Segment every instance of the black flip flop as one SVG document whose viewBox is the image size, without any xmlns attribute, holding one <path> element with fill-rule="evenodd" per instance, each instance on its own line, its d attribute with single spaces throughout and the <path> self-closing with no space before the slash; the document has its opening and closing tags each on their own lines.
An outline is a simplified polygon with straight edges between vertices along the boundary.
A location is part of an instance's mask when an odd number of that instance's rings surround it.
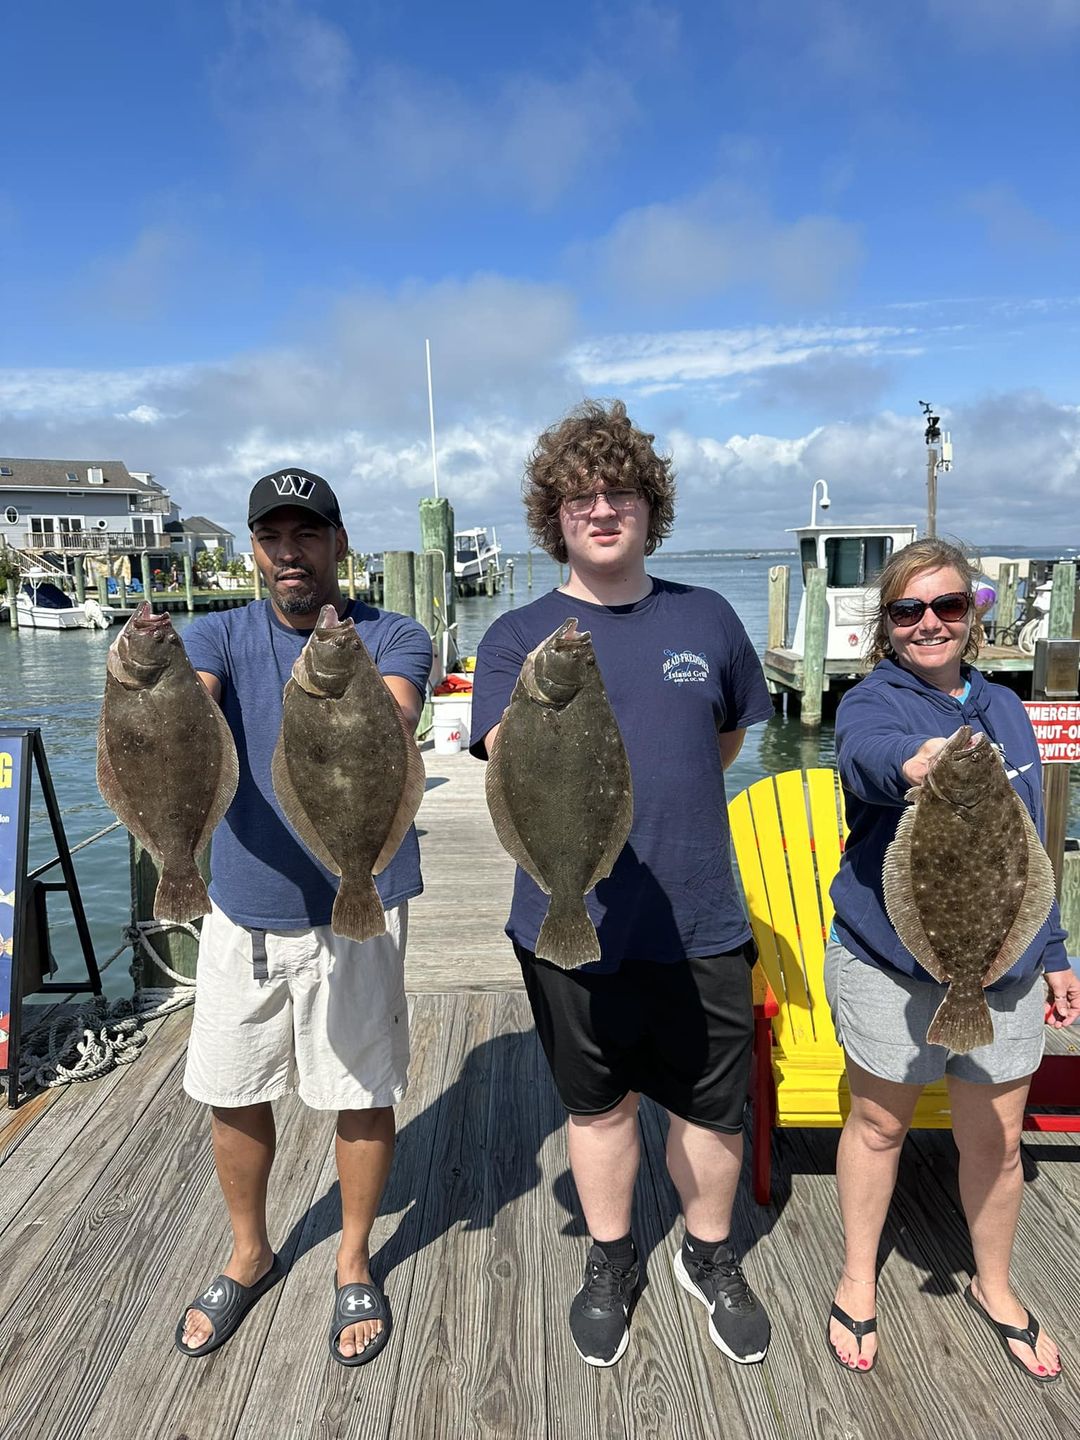
<svg viewBox="0 0 1080 1440">
<path fill-rule="evenodd" d="M 1034 1354 L 1041 1328 L 1039 1322 L 1030 1311 L 1026 1312 L 1027 1326 L 1022 1328 L 996 1321 L 975 1297 L 969 1282 L 963 1292 L 965 1300 L 986 1322 L 996 1333 L 1010 1361 L 1030 1379 L 1036 1383 L 1054 1383 L 1060 1379 L 1061 1371 L 1040 1375 L 1032 1371 L 1011 1349 L 1008 1342 L 1012 1340 L 1028 1345 Z"/>
<path fill-rule="evenodd" d="M 269 1269 L 254 1285 L 247 1287 L 223 1274 L 219 1274 L 184 1310 L 174 1334 L 177 1351 L 190 1358 L 198 1358 L 208 1355 L 226 1343 L 236 1331 L 249 1311 L 258 1300 L 283 1278 L 285 1270 L 279 1256 L 275 1254 Z M 211 1338 L 200 1346 L 193 1348 L 184 1345 L 182 1341 L 187 1313 L 196 1308 L 211 1321 L 213 1328 Z"/>
<path fill-rule="evenodd" d="M 835 1319 L 853 1334 L 858 1343 L 858 1355 L 862 1354 L 862 1340 L 866 1335 L 876 1332 L 877 1326 L 876 1316 L 864 1321 L 856 1321 L 833 1302 L 830 1311 L 830 1320 Z M 825 1335 L 828 1351 L 834 1362 L 847 1372 L 858 1375 L 868 1375 L 874 1368 L 877 1361 L 876 1352 L 868 1367 L 862 1368 L 846 1364 L 837 1354 L 829 1335 L 829 1325 L 827 1321 Z"/>
<path fill-rule="evenodd" d="M 376 1358 L 388 1342 L 393 1324 L 389 1305 L 383 1292 L 373 1283 L 353 1282 L 337 1287 L 335 1278 L 335 1304 L 330 1324 L 329 1347 L 332 1356 L 340 1365 L 351 1368 L 365 1364 Z M 381 1320 L 384 1327 L 365 1348 L 352 1356 L 346 1357 L 340 1351 L 337 1342 L 344 1329 L 359 1322 Z"/>
</svg>

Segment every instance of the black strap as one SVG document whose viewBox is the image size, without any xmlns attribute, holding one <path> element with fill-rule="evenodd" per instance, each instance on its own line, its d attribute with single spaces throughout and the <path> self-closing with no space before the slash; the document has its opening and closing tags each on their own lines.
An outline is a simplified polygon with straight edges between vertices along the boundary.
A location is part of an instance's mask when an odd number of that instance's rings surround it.
<svg viewBox="0 0 1080 1440">
<path fill-rule="evenodd" d="M 267 981 L 269 977 L 266 944 L 266 931 L 253 928 L 250 932 L 252 944 L 253 978 L 257 981 Z"/>
</svg>

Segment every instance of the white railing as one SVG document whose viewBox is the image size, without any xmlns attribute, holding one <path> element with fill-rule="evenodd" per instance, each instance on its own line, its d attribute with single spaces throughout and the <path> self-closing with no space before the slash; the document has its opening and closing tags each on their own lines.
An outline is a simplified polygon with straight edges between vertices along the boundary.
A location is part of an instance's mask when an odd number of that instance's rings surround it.
<svg viewBox="0 0 1080 1440">
<path fill-rule="evenodd" d="M 80 531 L 57 531 L 29 532 L 24 534 L 24 548 L 31 551 L 55 552 L 128 551 L 150 550 L 169 551 L 171 547 L 171 536 L 167 534 L 137 534 L 132 532 L 89 529 Z"/>
</svg>

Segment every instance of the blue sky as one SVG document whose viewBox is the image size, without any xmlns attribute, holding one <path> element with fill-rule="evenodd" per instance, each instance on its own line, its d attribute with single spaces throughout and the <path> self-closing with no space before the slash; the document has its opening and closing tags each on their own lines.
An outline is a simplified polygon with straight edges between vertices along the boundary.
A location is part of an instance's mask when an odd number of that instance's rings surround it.
<svg viewBox="0 0 1080 1440">
<path fill-rule="evenodd" d="M 672 547 L 784 545 L 784 528 L 802 522 L 815 476 L 829 479 L 836 519 L 920 520 L 926 503 L 920 398 L 935 402 L 952 431 L 957 465 L 939 493 L 939 526 L 975 544 L 1080 544 L 1078 0 L 913 0 L 904 8 L 837 0 L 694 4 L 394 5 L 371 0 L 101 1 L 95 8 L 42 0 L 4 15 L 6 128 L 0 151 L 0 451 L 17 457 L 114 458 L 156 474 L 189 513 L 206 513 L 242 533 L 245 493 L 257 475 L 290 461 L 321 471 L 338 487 L 354 543 L 365 549 L 416 544 L 416 503 L 430 485 L 423 339 L 432 339 L 441 480 L 461 524 L 496 523 L 507 543 L 524 544 L 518 495 L 522 463 L 537 432 L 586 395 L 617 396 L 675 457 L 681 500 Z"/>
</svg>

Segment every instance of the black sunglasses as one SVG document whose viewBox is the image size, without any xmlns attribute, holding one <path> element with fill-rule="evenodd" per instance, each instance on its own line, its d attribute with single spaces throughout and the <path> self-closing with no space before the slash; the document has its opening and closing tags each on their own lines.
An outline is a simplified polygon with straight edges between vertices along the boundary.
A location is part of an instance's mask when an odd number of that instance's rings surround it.
<svg viewBox="0 0 1080 1440">
<path fill-rule="evenodd" d="M 964 619 L 971 607 L 971 598 L 967 592 L 949 592 L 936 597 L 929 602 L 913 598 L 903 598 L 888 603 L 884 608 L 893 624 L 902 627 L 908 627 L 920 622 L 929 607 L 941 621 L 955 623 Z"/>
</svg>

